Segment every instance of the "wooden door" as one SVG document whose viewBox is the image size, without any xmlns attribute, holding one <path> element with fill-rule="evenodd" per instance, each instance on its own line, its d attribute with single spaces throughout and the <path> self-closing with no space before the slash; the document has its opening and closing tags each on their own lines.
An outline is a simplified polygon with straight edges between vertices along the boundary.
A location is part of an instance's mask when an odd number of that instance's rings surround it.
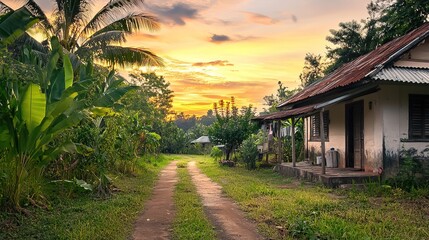
<svg viewBox="0 0 429 240">
<path fill-rule="evenodd" d="M 356 102 L 346 105 L 346 163 L 346 167 L 350 168 L 363 169 L 364 165 L 364 130 L 363 101 Z"/>
</svg>

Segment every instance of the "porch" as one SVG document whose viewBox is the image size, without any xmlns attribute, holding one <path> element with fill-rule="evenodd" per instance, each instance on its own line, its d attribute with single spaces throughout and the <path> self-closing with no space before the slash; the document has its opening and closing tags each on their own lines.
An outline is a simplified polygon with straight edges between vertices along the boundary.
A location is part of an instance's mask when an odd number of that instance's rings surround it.
<svg viewBox="0 0 429 240">
<path fill-rule="evenodd" d="M 366 172 L 355 169 L 345 168 L 326 168 L 326 173 L 322 175 L 322 166 L 318 166 L 309 164 L 305 162 L 297 162 L 295 167 L 293 167 L 293 164 L 288 162 L 277 165 L 277 171 L 284 176 L 297 178 L 303 180 L 312 182 L 321 183 L 327 187 L 336 188 L 344 184 L 361 184 L 371 182 L 378 181 L 379 175 L 378 173 Z"/>
</svg>

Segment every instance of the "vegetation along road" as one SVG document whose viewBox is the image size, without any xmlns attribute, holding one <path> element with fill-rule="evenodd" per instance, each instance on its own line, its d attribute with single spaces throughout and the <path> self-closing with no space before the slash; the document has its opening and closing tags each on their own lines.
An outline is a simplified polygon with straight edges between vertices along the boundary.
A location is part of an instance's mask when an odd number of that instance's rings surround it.
<svg viewBox="0 0 429 240">
<path fill-rule="evenodd" d="M 199 155 L 161 155 L 157 158 L 140 159 L 134 175 L 111 175 L 117 189 L 110 198 L 100 201 L 86 194 L 73 192 L 66 198 L 52 191 L 55 207 L 42 208 L 30 207 L 31 215 L 27 217 L 17 214 L 0 214 L 0 239 L 129 239 L 133 237 L 143 239 L 340 239 L 429 239 L 429 201 L 424 194 L 406 192 L 399 189 L 385 187 L 377 183 L 371 184 L 365 189 L 329 189 L 316 185 L 285 178 L 269 169 L 258 168 L 250 171 L 241 165 L 232 168 L 220 165 L 210 157 Z M 151 232 L 146 231 L 145 226 L 152 226 Z"/>
</svg>

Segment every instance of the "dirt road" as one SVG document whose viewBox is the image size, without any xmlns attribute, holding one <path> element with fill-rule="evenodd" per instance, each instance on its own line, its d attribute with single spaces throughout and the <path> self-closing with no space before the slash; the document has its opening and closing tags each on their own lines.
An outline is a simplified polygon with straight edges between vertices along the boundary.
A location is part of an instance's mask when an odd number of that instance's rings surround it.
<svg viewBox="0 0 429 240">
<path fill-rule="evenodd" d="M 201 198 L 204 206 L 205 213 L 215 228 L 218 238 L 223 240 L 242 239 L 250 240 L 263 239 L 256 231 L 256 225 L 244 217 L 244 215 L 238 208 L 232 200 L 223 196 L 220 186 L 209 179 L 206 175 L 202 174 L 193 161 L 190 161 L 187 168 L 197 189 L 197 191 Z M 145 210 L 138 219 L 135 224 L 135 229 L 132 237 L 136 240 L 144 239 L 147 240 L 155 240 L 172 239 L 172 224 L 175 214 L 173 196 L 177 179 L 177 169 L 176 165 L 177 161 L 173 161 L 161 172 L 160 177 L 154 189 L 153 195 L 149 201 L 145 204 Z"/>
</svg>

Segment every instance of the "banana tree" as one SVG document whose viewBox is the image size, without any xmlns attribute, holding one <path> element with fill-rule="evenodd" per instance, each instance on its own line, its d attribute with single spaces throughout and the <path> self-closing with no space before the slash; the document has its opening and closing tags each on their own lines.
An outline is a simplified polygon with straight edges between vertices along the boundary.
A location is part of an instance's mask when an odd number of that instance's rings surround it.
<svg viewBox="0 0 429 240">
<path fill-rule="evenodd" d="M 6 46 L 12 43 L 24 34 L 26 30 L 27 30 L 39 21 L 39 18 L 35 17 L 31 13 L 27 8 L 23 7 L 20 8 L 15 11 L 13 11 L 0 2 L 0 18 L 0 46 Z"/>
<path fill-rule="evenodd" d="M 84 118 L 92 114 L 96 114 L 105 108 L 110 107 L 128 91 L 133 88 L 116 83 L 106 87 L 99 94 L 98 100 L 94 102 L 89 102 L 83 97 L 93 81 L 82 79 L 77 82 L 73 81 L 73 69 L 69 58 L 55 37 L 50 40 L 53 48 L 48 61 L 48 65 L 39 70 L 34 82 L 23 85 L 16 81 L 9 81 L 0 79 L 0 149 L 6 153 L 5 160 L 11 165 L 14 172 L 9 174 L 9 179 L 6 190 L 7 204 L 17 210 L 21 210 L 20 203 L 25 187 L 29 178 L 37 170 L 42 170 L 52 160 L 62 153 L 76 151 L 76 144 L 68 140 L 60 146 L 52 147 L 50 143 L 64 130 L 77 125 Z"/>
</svg>

